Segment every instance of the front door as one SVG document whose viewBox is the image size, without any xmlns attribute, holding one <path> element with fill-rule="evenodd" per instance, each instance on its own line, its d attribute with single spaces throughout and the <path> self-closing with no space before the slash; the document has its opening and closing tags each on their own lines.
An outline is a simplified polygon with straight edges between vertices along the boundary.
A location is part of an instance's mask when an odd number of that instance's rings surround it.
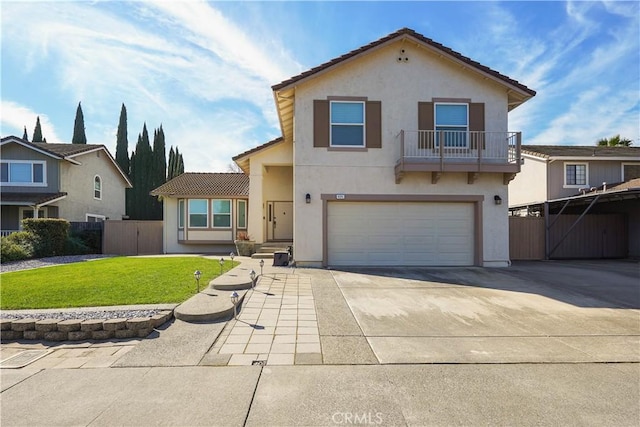
<svg viewBox="0 0 640 427">
<path fill-rule="evenodd" d="M 267 223 L 267 236 L 268 240 L 280 240 L 291 241 L 293 238 L 293 202 L 268 202 Z"/>
</svg>

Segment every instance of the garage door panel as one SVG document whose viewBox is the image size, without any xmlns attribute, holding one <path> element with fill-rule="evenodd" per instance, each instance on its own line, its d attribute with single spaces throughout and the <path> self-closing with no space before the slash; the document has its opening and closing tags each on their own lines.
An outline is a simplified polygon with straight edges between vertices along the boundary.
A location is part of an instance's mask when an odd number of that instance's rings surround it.
<svg viewBox="0 0 640 427">
<path fill-rule="evenodd" d="M 432 265 L 452 266 L 457 265 L 473 265 L 474 236 L 473 229 L 473 203 L 393 203 L 355 202 L 349 203 L 328 203 L 328 265 L 405 265 L 409 266 Z"/>
</svg>

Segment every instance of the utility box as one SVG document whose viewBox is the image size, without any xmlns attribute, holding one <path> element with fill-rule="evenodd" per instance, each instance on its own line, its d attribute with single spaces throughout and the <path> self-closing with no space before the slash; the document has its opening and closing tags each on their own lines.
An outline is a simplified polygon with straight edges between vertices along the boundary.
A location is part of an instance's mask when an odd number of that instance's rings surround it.
<svg viewBox="0 0 640 427">
<path fill-rule="evenodd" d="M 274 259 L 273 266 L 288 266 L 289 260 L 289 252 L 285 251 L 279 251 L 274 253 Z"/>
</svg>

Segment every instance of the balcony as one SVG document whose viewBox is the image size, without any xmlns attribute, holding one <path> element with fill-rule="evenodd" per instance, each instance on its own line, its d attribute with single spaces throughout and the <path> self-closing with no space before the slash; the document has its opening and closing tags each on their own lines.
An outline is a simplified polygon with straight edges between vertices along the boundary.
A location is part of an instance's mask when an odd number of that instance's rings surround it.
<svg viewBox="0 0 640 427">
<path fill-rule="evenodd" d="M 506 186 L 520 170 L 521 132 L 491 132 L 446 130 L 428 131 L 408 131 L 402 130 L 398 136 L 400 140 L 400 156 L 395 166 L 396 183 L 400 183 L 406 173 L 419 172 L 431 172 L 432 183 L 436 184 L 443 173 L 452 172 L 468 172 L 468 183 L 472 184 L 478 177 L 480 173 L 504 173 L 503 180 Z"/>
</svg>

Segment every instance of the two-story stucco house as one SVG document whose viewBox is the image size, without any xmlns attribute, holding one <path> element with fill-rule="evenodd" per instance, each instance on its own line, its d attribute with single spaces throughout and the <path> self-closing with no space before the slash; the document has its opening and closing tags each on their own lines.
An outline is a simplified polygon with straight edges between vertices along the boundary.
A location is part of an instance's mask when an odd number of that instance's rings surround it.
<svg viewBox="0 0 640 427">
<path fill-rule="evenodd" d="M 1 171 L 0 189 L 2 232 L 6 234 L 20 229 L 22 218 L 61 218 L 71 221 L 87 222 L 109 219 L 121 219 L 125 214 L 125 188 L 131 188 L 131 183 L 126 175 L 119 167 L 105 146 L 86 144 L 67 144 L 31 143 L 14 136 L 9 136 L 1 139 L 0 163 Z"/>
<path fill-rule="evenodd" d="M 272 87 L 282 132 L 281 137 L 234 157 L 235 161 L 250 178 L 248 221 L 248 233 L 259 243 L 292 239 L 296 265 L 313 266 L 509 266 L 508 209 L 508 184 L 520 170 L 521 134 L 508 129 L 508 113 L 535 95 L 535 91 L 412 30 L 405 28 L 280 83 Z"/>
</svg>

